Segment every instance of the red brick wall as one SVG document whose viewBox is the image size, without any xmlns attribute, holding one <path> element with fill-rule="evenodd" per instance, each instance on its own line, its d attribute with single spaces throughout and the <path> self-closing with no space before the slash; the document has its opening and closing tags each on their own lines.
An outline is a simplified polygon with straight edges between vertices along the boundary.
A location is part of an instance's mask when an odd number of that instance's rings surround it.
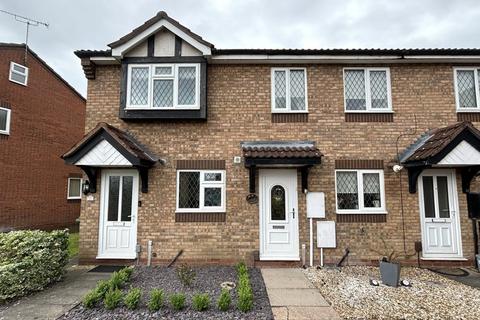
<svg viewBox="0 0 480 320">
<path fill-rule="evenodd" d="M 24 48 L 0 47 L 0 101 L 9 104 L 11 109 L 10 136 L 0 135 L 0 228 L 35 228 L 50 229 L 73 225 L 80 212 L 80 200 L 67 200 L 67 179 L 69 175 L 82 173 L 75 166 L 66 166 L 60 156 L 84 135 L 85 101 L 81 98 L 51 72 L 34 56 L 29 55 L 27 62 L 29 69 L 28 87 L 8 81 L 10 61 L 24 65 Z"/>
<path fill-rule="evenodd" d="M 239 142 L 255 140 L 314 140 L 324 156 L 322 164 L 313 168 L 309 176 L 309 190 L 326 192 L 327 220 L 337 220 L 335 209 L 335 159 L 359 159 L 382 160 L 384 168 L 387 216 L 384 223 L 359 222 L 337 223 L 337 248 L 324 250 L 326 262 L 338 262 L 347 246 L 351 251 L 349 263 L 369 263 L 380 258 L 371 249 L 380 246 L 382 236 L 398 253 L 403 251 L 403 220 L 405 224 L 405 240 L 408 253 L 413 253 L 414 242 L 421 239 L 418 193 L 409 195 L 406 173 L 396 174 L 389 165 L 396 157 L 395 141 L 400 134 L 415 130 L 414 115 L 417 120 L 416 134 L 402 137 L 399 142 L 399 149 L 403 150 L 428 129 L 449 125 L 457 121 L 455 106 L 452 65 L 390 65 L 394 114 L 392 123 L 345 122 L 342 65 L 307 65 L 309 115 L 307 123 L 272 123 L 270 98 L 271 94 L 270 65 L 210 65 L 208 71 L 208 122 L 124 122 L 118 118 L 119 103 L 120 66 L 97 66 L 96 80 L 89 80 L 86 129 L 90 130 L 101 120 L 117 127 L 128 130 L 150 149 L 166 161 L 165 165 L 157 166 L 150 171 L 149 193 L 138 195 L 143 204 L 138 213 L 138 243 L 144 247 L 141 257 L 145 258 L 147 240 L 154 240 L 155 264 L 173 258 L 180 248 L 185 250 L 181 259 L 201 261 L 229 261 L 252 257 L 251 253 L 259 249 L 259 204 L 248 204 L 245 198 L 248 194 L 248 170 L 241 164 L 233 164 L 233 157 L 242 155 Z M 196 223 L 175 223 L 175 194 L 176 175 L 175 160 L 212 159 L 226 160 L 227 201 L 226 222 Z M 80 257 L 83 261 L 94 260 L 97 253 L 100 187 L 92 200 L 82 203 Z M 464 256 L 472 260 L 473 249 L 471 224 L 467 217 L 465 195 L 461 192 L 460 175 L 456 174 Z M 305 211 L 306 197 L 299 189 L 300 244 L 308 244 L 308 225 Z M 400 200 L 400 178 L 402 182 L 403 204 Z M 315 260 L 319 259 L 319 250 L 315 249 Z"/>
</svg>

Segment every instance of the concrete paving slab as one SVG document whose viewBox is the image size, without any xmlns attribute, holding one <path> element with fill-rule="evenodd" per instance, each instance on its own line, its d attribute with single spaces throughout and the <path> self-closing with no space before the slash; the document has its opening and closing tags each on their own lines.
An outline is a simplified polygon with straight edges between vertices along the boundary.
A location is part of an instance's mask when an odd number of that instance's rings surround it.
<svg viewBox="0 0 480 320">
<path fill-rule="evenodd" d="M 268 287 L 273 288 L 314 288 L 313 284 L 307 280 L 300 269 L 262 269 L 261 271 L 265 282 L 269 282 Z"/>
<path fill-rule="evenodd" d="M 275 320 L 288 320 L 288 311 L 287 307 L 272 307 L 272 312 Z"/>
<path fill-rule="evenodd" d="M 312 319 L 319 320 L 337 320 L 341 319 L 337 312 L 333 308 L 329 307 L 288 307 L 288 319 L 291 320 L 295 319 L 296 320 L 308 320 Z"/>
<path fill-rule="evenodd" d="M 317 289 L 295 288 L 269 288 L 267 285 L 267 291 L 270 301 L 271 306 L 288 306 L 286 307 L 295 306 L 329 306 L 329 305 Z"/>
<path fill-rule="evenodd" d="M 20 319 L 25 320 L 52 319 L 56 319 L 68 311 L 81 301 L 84 295 L 90 290 L 96 286 L 97 281 L 104 279 L 108 279 L 111 275 L 110 273 L 86 273 L 91 268 L 76 267 L 74 266 L 69 268 L 67 273 L 63 281 L 52 285 L 44 290 L 23 298 L 1 309 L 0 314 L 0 320 Z"/>
</svg>

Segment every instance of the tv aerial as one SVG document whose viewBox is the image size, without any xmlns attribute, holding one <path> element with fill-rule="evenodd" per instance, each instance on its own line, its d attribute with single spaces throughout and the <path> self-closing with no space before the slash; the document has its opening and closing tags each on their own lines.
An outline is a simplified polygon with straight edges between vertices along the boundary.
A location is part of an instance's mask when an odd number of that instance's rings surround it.
<svg viewBox="0 0 480 320">
<path fill-rule="evenodd" d="M 43 26 L 47 28 L 48 30 L 49 25 L 48 23 L 36 20 L 16 14 L 5 10 L 0 10 L 0 12 L 7 14 L 14 17 L 17 22 L 24 23 L 26 26 L 25 47 L 25 52 L 24 63 L 25 67 L 27 64 L 28 48 L 29 30 L 30 26 L 34 26 L 35 27 L 39 26 Z"/>
</svg>

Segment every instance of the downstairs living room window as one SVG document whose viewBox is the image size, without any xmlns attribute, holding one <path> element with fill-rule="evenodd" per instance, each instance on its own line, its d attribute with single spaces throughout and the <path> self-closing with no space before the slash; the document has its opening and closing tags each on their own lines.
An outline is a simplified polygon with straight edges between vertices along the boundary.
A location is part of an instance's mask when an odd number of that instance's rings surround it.
<svg viewBox="0 0 480 320">
<path fill-rule="evenodd" d="M 221 170 L 177 170 L 177 212 L 225 212 L 225 171 Z"/>
</svg>

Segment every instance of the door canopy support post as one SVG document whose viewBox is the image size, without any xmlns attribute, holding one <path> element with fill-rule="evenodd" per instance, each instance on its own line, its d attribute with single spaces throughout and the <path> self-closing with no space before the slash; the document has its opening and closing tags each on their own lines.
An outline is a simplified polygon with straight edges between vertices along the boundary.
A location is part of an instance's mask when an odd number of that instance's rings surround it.
<svg viewBox="0 0 480 320">
<path fill-rule="evenodd" d="M 98 172 L 98 168 L 87 166 L 80 166 L 80 168 L 84 171 L 88 178 L 89 184 L 89 193 L 96 193 L 97 180 Z"/>
<path fill-rule="evenodd" d="M 470 191 L 470 186 L 471 182 L 476 175 L 477 175 L 480 169 L 480 166 L 471 166 L 469 167 L 465 167 L 461 169 L 462 189 L 463 192 L 466 193 Z"/>
<path fill-rule="evenodd" d="M 255 189 L 256 183 L 255 179 L 256 173 L 256 167 L 254 166 L 250 166 L 249 169 L 249 191 L 251 194 L 255 194 L 256 188 Z"/>
<path fill-rule="evenodd" d="M 425 167 L 409 167 L 408 169 L 407 167 L 408 173 L 408 179 L 409 193 L 413 194 L 416 193 L 417 189 L 417 182 L 418 178 L 423 170 L 427 168 Z"/>
</svg>

